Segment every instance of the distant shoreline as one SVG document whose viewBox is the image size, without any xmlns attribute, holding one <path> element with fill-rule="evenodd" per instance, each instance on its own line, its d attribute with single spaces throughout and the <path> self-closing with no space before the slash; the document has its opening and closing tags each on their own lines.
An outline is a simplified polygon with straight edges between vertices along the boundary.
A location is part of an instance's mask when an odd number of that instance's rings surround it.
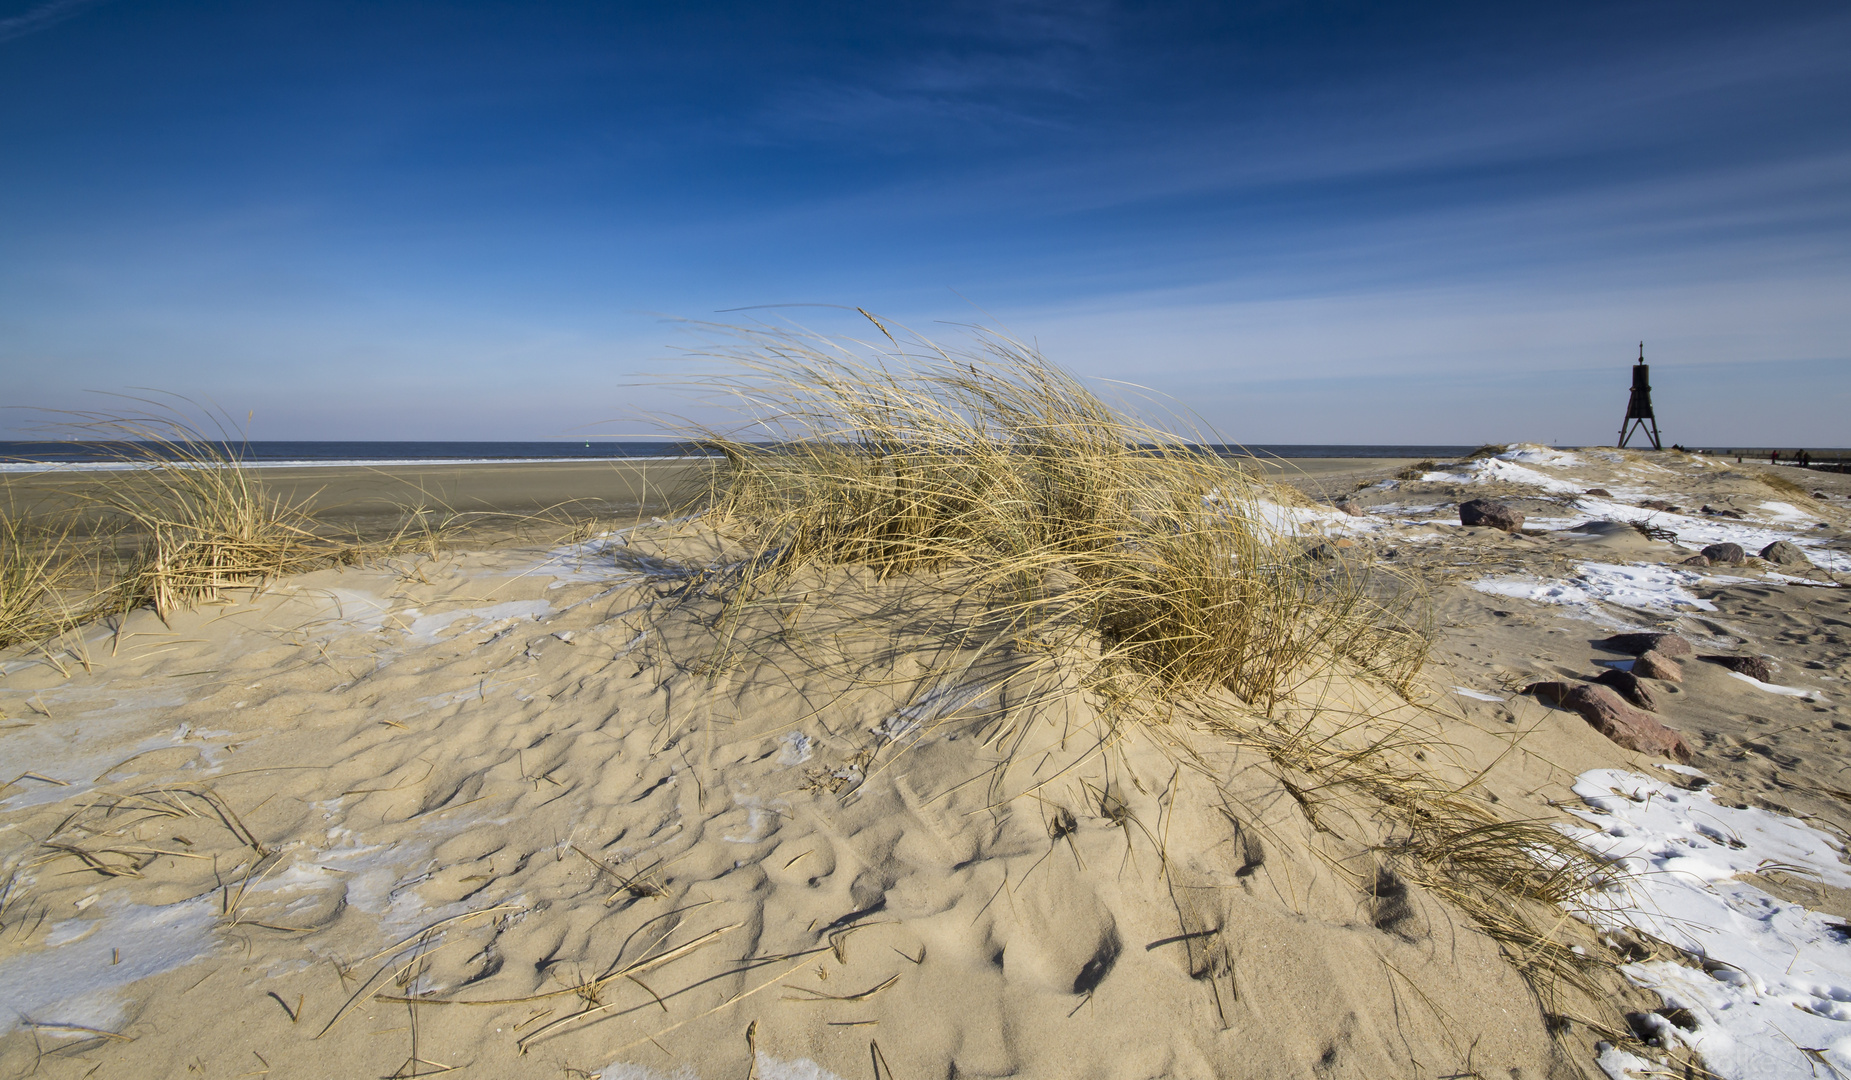
<svg viewBox="0 0 1851 1080">
<path fill-rule="evenodd" d="M 712 468 L 724 458 L 675 458 L 354 464 L 337 461 L 281 466 L 263 461 L 246 466 L 263 477 L 266 493 L 303 508 L 319 523 L 371 537 L 397 529 L 408 509 L 420 507 L 482 519 L 551 516 L 580 520 L 599 518 L 644 520 L 683 508 L 700 495 Z M 120 470 L 65 467 L 0 473 L 0 504 L 31 518 L 98 503 L 98 496 L 125 474 Z M 1348 474 L 1388 473 L 1422 459 L 1361 457 L 1279 458 L 1251 458 L 1254 469 L 1272 480 L 1298 480 L 1318 486 Z"/>
</svg>

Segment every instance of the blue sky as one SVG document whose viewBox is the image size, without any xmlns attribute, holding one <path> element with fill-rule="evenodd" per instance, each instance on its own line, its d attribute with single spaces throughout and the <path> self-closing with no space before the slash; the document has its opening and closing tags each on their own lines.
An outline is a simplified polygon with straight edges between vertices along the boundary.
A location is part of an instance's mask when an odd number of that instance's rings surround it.
<svg viewBox="0 0 1851 1080">
<path fill-rule="evenodd" d="M 938 337 L 964 322 L 1001 322 L 1081 374 L 1148 384 L 1234 439 L 1252 442 L 1611 441 L 1624 406 L 1627 361 L 1645 338 L 1667 437 L 1689 444 L 1851 445 L 1851 9 L 1840 3 L 1389 4 L 1385 3 L 490 4 L 0 0 L 0 359 L 6 405 L 82 406 L 85 392 L 140 386 L 211 397 L 265 438 L 531 438 L 645 431 L 639 416 L 678 405 L 635 376 L 679 369 L 684 332 L 666 318 L 788 317 L 826 328 L 847 325 L 828 307 L 715 315 L 755 304 L 858 304 Z M 0 434 L 23 435 L 24 416 L 7 413 Z"/>
</svg>

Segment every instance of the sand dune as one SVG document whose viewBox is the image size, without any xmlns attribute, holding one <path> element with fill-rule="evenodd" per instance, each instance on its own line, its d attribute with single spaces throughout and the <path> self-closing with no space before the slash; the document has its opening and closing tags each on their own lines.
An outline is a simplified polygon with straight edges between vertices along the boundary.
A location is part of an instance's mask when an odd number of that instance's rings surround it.
<svg viewBox="0 0 1851 1080">
<path fill-rule="evenodd" d="M 1533 980 L 1405 854 L 1406 817 L 1286 766 L 1283 747 L 1382 748 L 1367 760 L 1458 789 L 1495 819 L 1541 819 L 1605 836 L 1596 769 L 1690 787 L 1694 778 L 1612 744 L 1577 717 L 1515 693 L 1536 678 L 1589 677 L 1624 659 L 1593 644 L 1615 628 L 1674 628 L 1708 651 L 1773 655 L 1784 694 L 1699 661 L 1661 690 L 1660 718 L 1689 737 L 1714 800 L 1802 818 L 1838 843 L 1851 825 L 1842 779 L 1845 684 L 1844 501 L 1778 493 L 1751 474 L 1667 455 L 1567 458 L 1521 449 L 1338 492 L 1350 509 L 1279 504 L 1281 526 L 1379 551 L 1432 588 L 1437 653 L 1411 702 L 1366 680 L 1329 675 L 1247 731 L 1184 715 L 1135 724 L 1100 712 L 1070 666 L 948 644 L 959 601 L 940 579 L 830 570 L 728 650 L 719 599 L 739 553 L 701 521 L 651 524 L 571 546 L 462 551 L 297 576 L 163 622 L 142 610 L 49 656 L 15 648 L 0 656 L 1 795 L 0 1066 L 10 1074 L 384 1076 L 864 1076 L 1585 1076 L 1694 1047 L 1725 1075 L 1798 1075 L 1804 1053 L 1775 1057 L 1723 1015 L 1727 994 L 1759 995 L 1838 1040 L 1833 986 L 1851 986 L 1845 945 L 1816 929 L 1803 987 L 1738 985 L 1692 961 L 1707 930 L 1669 950 L 1619 913 L 1557 912 L 1561 941 L 1634 967 L 1588 966 L 1597 996 Z M 1742 519 L 1679 512 L 1672 529 L 1793 537 L 1813 566 L 1683 569 L 1689 550 L 1632 530 L 1573 531 L 1659 499 L 1737 509 Z M 1720 875 L 1825 924 L 1851 915 L 1837 854 L 1811 840 L 1812 871 L 1787 849 L 1777 865 Z M 1488 491 L 1515 496 L 1546 529 L 1517 535 L 1459 527 L 1450 505 Z M 1681 993 L 1661 1050 L 1600 1046 Z M 1809 1043 L 1843 1069 L 1851 1060 L 1830 1041 Z"/>
</svg>

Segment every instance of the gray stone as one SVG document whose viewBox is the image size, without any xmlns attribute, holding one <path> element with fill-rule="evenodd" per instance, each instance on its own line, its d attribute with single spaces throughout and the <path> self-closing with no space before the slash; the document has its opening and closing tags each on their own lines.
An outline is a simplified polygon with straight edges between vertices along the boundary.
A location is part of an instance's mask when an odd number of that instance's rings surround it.
<svg viewBox="0 0 1851 1080">
<path fill-rule="evenodd" d="M 1782 540 L 1767 545 L 1759 553 L 1759 558 L 1777 565 L 1811 567 L 1811 561 L 1800 547 L 1788 541 Z"/>
<path fill-rule="evenodd" d="M 1707 567 L 1712 565 L 1711 560 L 1706 556 L 1702 554 L 1697 554 L 1681 561 L 1680 565 L 1699 567 Z"/>
<path fill-rule="evenodd" d="M 1746 553 L 1740 545 L 1732 543 L 1719 543 L 1709 545 L 1702 549 L 1702 554 L 1711 560 L 1712 564 L 1724 564 L 1734 566 L 1743 565 L 1746 560 Z"/>
<path fill-rule="evenodd" d="M 1612 497 L 1610 492 L 1602 488 L 1591 488 L 1584 492 L 1584 496 L 1608 498 Z"/>
<path fill-rule="evenodd" d="M 1515 532 L 1521 529 L 1524 521 L 1524 513 L 1500 501 L 1487 499 L 1475 499 L 1461 504 L 1459 510 L 1462 524 L 1466 526 L 1481 526 L 1494 528 L 1509 532 Z"/>
</svg>

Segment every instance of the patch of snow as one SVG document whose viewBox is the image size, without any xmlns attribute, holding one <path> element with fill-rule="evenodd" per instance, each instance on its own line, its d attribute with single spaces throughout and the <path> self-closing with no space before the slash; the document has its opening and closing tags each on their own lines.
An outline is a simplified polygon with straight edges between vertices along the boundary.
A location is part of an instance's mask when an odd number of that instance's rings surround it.
<svg viewBox="0 0 1851 1080">
<path fill-rule="evenodd" d="M 1489 702 L 1504 702 L 1505 698 L 1458 686 L 1454 686 L 1451 690 L 1460 695 L 1477 700 Z"/>
<path fill-rule="evenodd" d="M 33 694 L 27 699 L 49 709 L 51 715 L 8 734 L 8 761 L 14 763 L 0 779 L 0 806 L 11 811 L 60 801 L 91 792 L 100 781 L 136 775 L 135 760 L 145 753 L 190 745 L 215 733 L 193 732 L 184 725 L 173 731 L 156 730 L 134 743 L 115 741 L 132 736 L 134 724 L 163 726 L 158 711 L 182 705 L 187 700 L 181 693 L 135 694 L 109 688 L 66 687 Z M 220 747 L 199 744 L 187 768 L 213 768 L 222 756 Z M 169 755 L 143 763 L 175 768 L 179 759 Z M 60 786 L 23 777 L 24 770 L 63 782 Z M 108 702 L 104 707 L 85 710 L 87 703 Z"/>
<path fill-rule="evenodd" d="M 757 1075 L 763 1080 L 840 1080 L 842 1079 L 808 1059 L 779 1060 L 760 1050 L 757 1054 Z"/>
<path fill-rule="evenodd" d="M 53 926 L 41 951 L 11 955 L 0 963 L 0 1035 L 23 1022 L 76 1025 L 110 1031 L 124 1019 L 117 991 L 136 981 L 173 970 L 205 955 L 213 947 L 212 928 L 218 919 L 215 903 L 207 897 L 168 905 L 104 904 L 100 916 L 72 919 Z"/>
<path fill-rule="evenodd" d="M 1390 503 L 1368 508 L 1368 512 L 1375 514 L 1411 516 L 1431 513 L 1443 509 L 1448 504 L 1440 503 L 1406 505 Z"/>
<path fill-rule="evenodd" d="M 698 1074 L 685 1064 L 680 1066 L 671 1073 L 660 1073 L 640 1065 L 622 1062 L 615 1062 L 590 1075 L 590 1080 L 700 1080 Z"/>
<path fill-rule="evenodd" d="M 1841 584 L 1833 582 L 1819 582 L 1814 579 L 1770 571 L 1764 574 L 1764 580 L 1785 584 L 1803 584 L 1815 587 L 1836 588 L 1844 588 Z"/>
<path fill-rule="evenodd" d="M 300 590 L 297 595 L 314 603 L 325 613 L 319 622 L 302 628 L 333 634 L 349 631 L 377 631 L 390 622 L 396 627 L 403 628 L 405 618 L 416 617 L 415 607 L 392 612 L 392 601 L 361 590 L 345 588 Z"/>
<path fill-rule="evenodd" d="M 1567 518 L 1533 517 L 1526 519 L 1525 527 L 1556 531 L 1568 529 L 1592 519 L 1646 523 L 1671 530 L 1684 545 L 1700 547 L 1716 543 L 1737 543 L 1752 555 L 1777 540 L 1787 540 L 1801 547 L 1815 565 L 1828 570 L 1851 571 L 1851 554 L 1820 549 L 1823 540 L 1815 536 L 1727 519 L 1654 510 L 1613 500 L 1582 496 L 1572 504 L 1582 516 Z"/>
<path fill-rule="evenodd" d="M 1777 501 L 1759 503 L 1759 509 L 1768 511 L 1774 521 L 1783 524 L 1795 524 L 1809 527 L 1818 519 L 1789 503 Z"/>
<path fill-rule="evenodd" d="M 784 749 L 779 753 L 777 763 L 786 766 L 800 765 L 810 760 L 814 751 L 814 740 L 805 733 L 793 731 L 780 736 L 778 741 L 784 745 Z"/>
<path fill-rule="evenodd" d="M 732 796 L 735 805 L 748 811 L 743 832 L 724 833 L 721 838 L 726 842 L 742 844 L 757 844 L 767 839 L 775 832 L 780 821 L 787 814 L 760 798 L 735 791 Z"/>
<path fill-rule="evenodd" d="M 1778 695 L 1802 698 L 1824 704 L 1828 703 L 1817 690 L 1766 683 L 1740 672 L 1730 671 L 1726 673 L 1761 690 Z"/>
<path fill-rule="evenodd" d="M 978 679 L 959 684 L 942 683 L 913 703 L 898 710 L 884 718 L 874 730 L 894 743 L 917 738 L 925 726 L 967 705 L 987 697 L 1000 681 Z"/>
<path fill-rule="evenodd" d="M 1597 604 L 1606 603 L 1637 610 L 1658 613 L 1693 610 L 1715 611 L 1715 605 L 1685 590 L 1707 579 L 1696 572 L 1658 565 L 1582 563 L 1574 581 L 1545 580 L 1532 577 L 1488 578 L 1472 583 L 1473 588 L 1483 592 L 1579 609 L 1585 617 L 1598 617 Z"/>
<path fill-rule="evenodd" d="M 1579 843 L 1623 869 L 1578 914 L 1600 928 L 1639 930 L 1703 961 L 1699 968 L 1659 959 L 1621 967 L 1630 980 L 1663 996 L 1667 1006 L 1688 1009 L 1697 1023 L 1694 1032 L 1668 1026 L 1665 1030 L 1699 1053 L 1710 1070 L 1730 1080 L 1810 1078 L 1821 1061 L 1840 1073 L 1851 1071 L 1851 944 L 1840 922 L 1777 898 L 1743 879 L 1769 867 L 1805 874 L 1837 888 L 1851 887 L 1851 874 L 1833 837 L 1785 815 L 1724 805 L 1709 794 L 1622 770 L 1602 769 L 1582 774 L 1573 787 L 1590 809 L 1571 811 L 1587 825 L 1562 828 Z"/>
<path fill-rule="evenodd" d="M 1596 1044 L 1597 1055 L 1596 1064 L 1610 1080 L 1648 1080 L 1655 1077 L 1670 1075 L 1667 1070 L 1652 1062 L 1620 1049 L 1603 1040 Z"/>
<path fill-rule="evenodd" d="M 413 639 L 425 644 L 435 644 L 441 633 L 462 620 L 473 620 L 484 624 L 480 629 L 493 630 L 523 619 L 536 621 L 552 611 L 550 602 L 543 600 L 514 601 L 474 608 L 468 608 L 432 615 L 418 615 L 407 628 L 407 632 Z"/>
<path fill-rule="evenodd" d="M 1579 494 L 1583 485 L 1568 482 L 1502 459 L 1494 457 L 1452 466 L 1455 471 L 1436 471 L 1422 474 L 1421 481 L 1469 484 L 1499 482 L 1536 487 L 1548 492 L 1562 494 Z"/>
<path fill-rule="evenodd" d="M 431 854 L 438 844 L 458 834 L 500 822 L 464 815 L 443 816 L 440 809 L 421 816 L 419 830 L 403 839 L 384 843 L 369 843 L 352 830 L 338 826 L 328 829 L 329 847 L 321 851 L 305 850 L 273 880 L 319 888 L 326 887 L 325 873 L 345 874 L 346 899 L 355 909 L 377 917 L 382 935 L 392 936 L 469 909 L 469 902 L 432 903 L 417 891 L 438 867 Z"/>
<path fill-rule="evenodd" d="M 1506 452 L 1494 456 L 1499 460 L 1518 462 L 1563 468 L 1578 467 L 1584 464 L 1583 460 L 1574 454 L 1538 444 L 1519 444 Z"/>
</svg>

